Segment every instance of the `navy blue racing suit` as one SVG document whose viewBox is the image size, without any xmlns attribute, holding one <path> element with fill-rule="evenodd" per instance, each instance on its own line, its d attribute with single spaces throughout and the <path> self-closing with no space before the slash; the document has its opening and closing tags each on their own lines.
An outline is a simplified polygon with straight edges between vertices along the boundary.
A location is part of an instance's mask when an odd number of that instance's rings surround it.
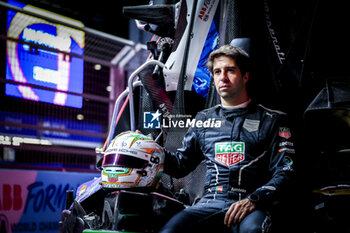
<svg viewBox="0 0 350 233">
<path fill-rule="evenodd" d="M 251 101 L 245 108 L 233 109 L 227 109 L 219 105 L 202 111 L 197 114 L 194 122 L 184 137 L 182 147 L 175 152 L 166 151 L 164 172 L 176 178 L 184 177 L 196 168 L 201 161 L 205 160 L 206 168 L 206 173 L 203 196 L 199 202 L 174 216 L 164 227 L 160 232 L 178 232 L 195 231 L 197 227 L 204 226 L 209 222 L 210 227 L 219 228 L 223 223 L 225 214 L 232 203 L 242 199 L 247 198 L 256 205 L 257 209 L 250 214 L 238 225 L 230 227 L 232 232 L 264 232 L 268 226 L 269 216 L 265 210 L 269 208 L 278 199 L 283 187 L 287 186 L 294 176 L 293 162 L 295 151 L 291 132 L 284 113 L 268 109 Z"/>
</svg>

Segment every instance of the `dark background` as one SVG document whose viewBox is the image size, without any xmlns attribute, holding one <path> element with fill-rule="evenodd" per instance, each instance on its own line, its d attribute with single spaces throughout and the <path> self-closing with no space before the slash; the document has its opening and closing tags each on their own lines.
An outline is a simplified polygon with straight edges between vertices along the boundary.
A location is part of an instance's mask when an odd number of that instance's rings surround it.
<svg viewBox="0 0 350 233">
<path fill-rule="evenodd" d="M 19 2 L 25 3 L 72 18 L 83 22 L 85 26 L 94 29 L 104 32 L 127 39 L 128 39 L 128 26 L 129 18 L 123 16 L 122 11 L 123 6 L 146 5 L 150 2 L 146 0 L 119 0 L 113 1 L 101 0 L 97 1 L 65 0 L 19 0 Z"/>
</svg>

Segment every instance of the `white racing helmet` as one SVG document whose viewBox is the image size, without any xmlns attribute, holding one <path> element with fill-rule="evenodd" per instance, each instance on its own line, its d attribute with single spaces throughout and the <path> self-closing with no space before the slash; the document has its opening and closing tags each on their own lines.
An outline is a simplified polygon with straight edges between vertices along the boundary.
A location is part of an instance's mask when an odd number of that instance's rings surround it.
<svg viewBox="0 0 350 233">
<path fill-rule="evenodd" d="M 124 132 L 115 137 L 111 142 L 104 154 L 102 165 L 102 181 L 101 183 L 104 188 L 113 188 L 120 189 L 142 187 L 154 187 L 158 182 L 163 173 L 164 159 L 164 149 L 151 138 L 135 132 Z"/>
</svg>

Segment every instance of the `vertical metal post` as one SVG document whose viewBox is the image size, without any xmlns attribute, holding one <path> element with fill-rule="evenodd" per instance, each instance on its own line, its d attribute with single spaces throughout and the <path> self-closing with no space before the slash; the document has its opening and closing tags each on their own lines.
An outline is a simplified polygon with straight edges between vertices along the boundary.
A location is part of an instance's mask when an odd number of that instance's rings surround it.
<svg viewBox="0 0 350 233">
<path fill-rule="evenodd" d="M 157 60 L 148 60 L 131 74 L 128 80 L 129 97 L 130 115 L 130 123 L 131 131 L 136 131 L 135 122 L 134 102 L 133 93 L 133 83 L 138 74 L 139 73 L 148 66 L 151 65 L 157 65 L 163 68 L 165 68 L 165 64 Z"/>
</svg>

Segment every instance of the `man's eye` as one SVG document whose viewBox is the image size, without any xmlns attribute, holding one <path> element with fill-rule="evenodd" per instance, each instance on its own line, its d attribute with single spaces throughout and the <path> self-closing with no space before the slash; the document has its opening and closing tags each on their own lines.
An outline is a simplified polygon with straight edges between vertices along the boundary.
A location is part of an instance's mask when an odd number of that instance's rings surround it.
<svg viewBox="0 0 350 233">
<path fill-rule="evenodd" d="M 216 70 L 215 69 L 214 74 L 220 74 L 220 70 Z"/>
</svg>

